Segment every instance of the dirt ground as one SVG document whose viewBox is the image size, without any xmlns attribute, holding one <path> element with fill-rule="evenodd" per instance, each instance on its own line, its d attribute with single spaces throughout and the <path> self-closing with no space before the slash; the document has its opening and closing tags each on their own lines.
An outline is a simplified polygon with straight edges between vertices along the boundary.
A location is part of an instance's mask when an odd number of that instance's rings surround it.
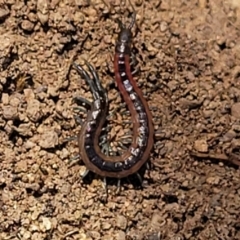
<svg viewBox="0 0 240 240">
<path fill-rule="evenodd" d="M 116 20 L 120 19 L 124 22 L 130 22 L 132 7 L 119 1 L 55 0 L 49 1 L 45 0 L 7 1 L 2 0 L 0 6 L 0 116 L 0 239 L 64 239 L 68 240 L 75 239 L 86 240 L 95 239 L 116 240 L 203 239 L 240 239 L 240 179 L 239 175 L 240 155 L 240 0 L 220 0 L 216 1 L 198 0 L 148 0 L 131 0 L 137 13 L 137 28 L 135 25 L 133 43 L 138 63 L 139 71 L 136 80 L 144 93 L 152 110 L 156 132 L 154 148 L 150 157 L 152 169 L 145 171 L 143 189 L 136 186 L 134 177 L 129 181 L 123 180 L 120 193 L 116 193 L 117 181 L 109 179 L 108 194 L 104 191 L 101 177 L 90 175 L 87 182 L 82 180 L 80 175 L 85 168 L 83 162 L 76 162 L 72 159 L 78 152 L 77 141 L 65 142 L 66 138 L 76 135 L 80 128 L 74 119 L 73 96 L 80 96 L 91 99 L 92 95 L 84 81 L 71 66 L 72 60 L 82 64 L 84 58 L 96 67 L 104 86 L 112 81 L 114 46 L 119 28 Z M 116 89 L 109 89 L 110 110 L 114 110 L 121 102 Z M 121 129 L 123 116 L 119 113 L 118 120 L 112 126 L 111 134 L 116 135 Z"/>
</svg>

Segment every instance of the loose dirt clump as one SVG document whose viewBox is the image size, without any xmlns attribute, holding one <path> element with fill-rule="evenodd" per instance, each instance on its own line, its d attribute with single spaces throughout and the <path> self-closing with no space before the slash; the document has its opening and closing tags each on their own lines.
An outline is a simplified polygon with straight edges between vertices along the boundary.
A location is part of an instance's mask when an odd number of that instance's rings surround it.
<svg viewBox="0 0 240 240">
<path fill-rule="evenodd" d="M 84 169 L 83 164 L 72 160 L 78 153 L 77 140 L 65 142 L 65 139 L 76 135 L 80 129 L 74 118 L 76 105 L 72 102 L 73 96 L 81 96 L 91 100 L 92 96 L 87 85 L 71 66 L 72 62 L 82 63 L 87 59 L 97 70 L 105 88 L 112 82 L 114 45 L 119 29 L 117 19 L 128 22 L 132 12 L 131 4 L 114 1 L 51 1 L 43 0 L 15 1 L 11 0 L 0 3 L 0 168 L 0 239 L 67 239 L 98 239 L 105 240 L 144 239 L 148 240 L 167 239 L 240 239 L 240 171 L 240 30 L 240 5 L 238 0 L 213 1 L 197 0 L 185 1 L 131 1 L 137 12 L 137 26 L 133 29 L 136 34 L 133 40 L 135 53 L 138 61 L 139 72 L 135 78 L 145 95 L 152 110 L 156 134 L 154 149 L 151 156 L 152 169 L 146 171 L 142 189 L 135 186 L 137 181 L 134 177 L 122 183 L 120 193 L 116 193 L 117 181 L 111 181 L 106 195 L 100 178 L 92 176 L 89 182 L 82 181 L 80 176 Z M 110 109 L 113 110 L 123 102 L 115 89 L 111 88 L 108 93 L 110 101 Z M 118 133 L 126 134 L 119 126 L 126 117 L 117 112 L 118 117 L 112 124 L 112 137 Z"/>
</svg>

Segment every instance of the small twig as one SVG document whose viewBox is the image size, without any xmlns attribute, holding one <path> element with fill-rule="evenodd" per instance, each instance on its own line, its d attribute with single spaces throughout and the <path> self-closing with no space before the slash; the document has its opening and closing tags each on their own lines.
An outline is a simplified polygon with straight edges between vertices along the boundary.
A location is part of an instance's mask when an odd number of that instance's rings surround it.
<svg viewBox="0 0 240 240">
<path fill-rule="evenodd" d="M 207 158 L 220 161 L 226 161 L 231 163 L 237 166 L 240 166 L 240 157 L 237 155 L 232 153 L 227 156 L 226 154 L 220 153 L 201 153 L 193 151 L 190 151 L 190 155 L 193 157 L 202 158 Z"/>
</svg>

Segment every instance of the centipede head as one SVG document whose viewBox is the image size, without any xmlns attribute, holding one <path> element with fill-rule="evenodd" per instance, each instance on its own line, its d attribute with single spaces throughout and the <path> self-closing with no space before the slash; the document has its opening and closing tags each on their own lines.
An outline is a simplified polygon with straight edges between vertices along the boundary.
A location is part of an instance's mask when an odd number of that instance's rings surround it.
<svg viewBox="0 0 240 240">
<path fill-rule="evenodd" d="M 132 38 L 132 34 L 131 30 L 134 25 L 136 21 L 136 12 L 133 12 L 132 19 L 128 27 L 125 26 L 119 19 L 117 20 L 121 30 L 118 36 L 118 41 L 121 42 L 130 42 Z"/>
<path fill-rule="evenodd" d="M 132 4 L 129 0 L 129 2 L 133 10 L 132 18 L 130 23 L 128 26 L 124 25 L 118 18 L 117 20 L 120 27 L 120 32 L 119 32 L 117 41 L 116 46 L 116 51 L 120 53 L 125 53 L 129 54 L 130 52 L 131 44 L 133 35 L 131 30 L 133 27 L 136 21 L 136 12 Z"/>
</svg>

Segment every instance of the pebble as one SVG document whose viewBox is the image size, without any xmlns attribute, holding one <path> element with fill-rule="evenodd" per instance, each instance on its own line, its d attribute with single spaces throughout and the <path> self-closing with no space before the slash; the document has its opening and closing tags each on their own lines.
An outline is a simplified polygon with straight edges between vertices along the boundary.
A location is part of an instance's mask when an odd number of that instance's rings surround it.
<svg viewBox="0 0 240 240">
<path fill-rule="evenodd" d="M 33 142 L 29 140 L 27 140 L 25 144 L 24 144 L 26 149 L 30 149 L 34 147 L 35 147 L 36 144 Z"/>
<path fill-rule="evenodd" d="M 234 117 L 238 118 L 239 120 L 240 116 L 240 102 L 236 103 L 234 103 L 231 108 L 231 115 Z"/>
<path fill-rule="evenodd" d="M 233 139 L 236 138 L 237 135 L 235 131 L 231 130 L 229 130 L 222 138 L 221 140 L 224 142 L 229 142 Z"/>
<path fill-rule="evenodd" d="M 26 172 L 28 168 L 28 166 L 27 161 L 23 160 L 18 162 L 17 163 L 15 166 L 14 171 L 16 173 Z"/>
<path fill-rule="evenodd" d="M 165 222 L 163 215 L 162 217 L 161 214 L 157 213 L 155 213 L 152 215 L 151 222 L 151 228 L 154 229 L 159 229 Z"/>
<path fill-rule="evenodd" d="M 99 232 L 95 231 L 91 231 L 90 233 L 89 231 L 89 235 L 95 239 L 101 239 L 101 236 Z"/>
<path fill-rule="evenodd" d="M 10 104 L 9 103 L 9 95 L 6 93 L 2 93 L 2 99 L 1 100 L 4 105 Z"/>
<path fill-rule="evenodd" d="M 103 222 L 102 225 L 102 229 L 104 230 L 108 230 L 113 226 L 111 224 L 107 222 Z"/>
<path fill-rule="evenodd" d="M 30 136 L 30 138 L 33 134 L 31 128 L 31 124 L 27 123 L 22 123 L 24 124 L 20 124 L 19 127 L 15 127 L 14 125 L 14 130 L 18 132 L 19 134 L 19 135 L 27 137 L 28 136 Z"/>
<path fill-rule="evenodd" d="M 208 177 L 206 180 L 207 183 L 213 185 L 219 185 L 220 181 L 220 177 L 216 176 L 210 176 L 212 177 Z"/>
<path fill-rule="evenodd" d="M 42 223 L 40 223 L 40 228 L 43 232 L 48 231 L 51 229 L 52 225 L 50 220 L 48 220 L 50 219 L 46 217 L 42 217 Z"/>
<path fill-rule="evenodd" d="M 126 239 L 126 235 L 123 231 L 119 231 L 117 234 L 116 239 L 119 240 L 125 240 Z"/>
<path fill-rule="evenodd" d="M 208 145 L 206 141 L 207 140 L 197 140 L 194 142 L 194 146 L 195 150 L 198 150 L 196 151 L 204 153 L 208 152 Z"/>
<path fill-rule="evenodd" d="M 117 227 L 121 229 L 121 230 L 125 230 L 127 227 L 127 220 L 124 216 L 120 215 L 118 215 L 116 221 L 116 223 Z"/>
<path fill-rule="evenodd" d="M 39 145 L 44 149 L 48 149 L 53 148 L 58 145 L 58 136 L 56 132 L 52 130 L 49 131 L 42 134 L 41 139 L 39 142 Z"/>
<path fill-rule="evenodd" d="M 160 23 L 160 30 L 161 32 L 165 32 L 167 30 L 168 26 L 167 22 L 163 21 Z"/>
<path fill-rule="evenodd" d="M 40 121 L 39 120 L 42 116 L 40 109 L 40 102 L 38 100 L 34 99 L 30 101 L 28 102 L 30 103 L 28 103 L 26 111 L 27 115 L 31 121 L 36 122 Z"/>
<path fill-rule="evenodd" d="M 38 0 L 37 3 L 37 15 L 42 25 L 44 25 L 48 22 L 49 16 L 49 5 L 47 0 Z"/>
<path fill-rule="evenodd" d="M 2 20 L 6 18 L 9 14 L 9 11 L 7 9 L 1 8 L 0 9 L 0 19 Z"/>
<path fill-rule="evenodd" d="M 8 120 L 12 120 L 16 119 L 18 115 L 17 108 L 9 105 L 5 106 L 2 107 L 3 111 L 3 117 Z"/>
<path fill-rule="evenodd" d="M 33 30 L 35 25 L 33 23 L 28 20 L 23 20 L 21 24 L 21 26 L 23 30 L 31 32 Z"/>
</svg>

